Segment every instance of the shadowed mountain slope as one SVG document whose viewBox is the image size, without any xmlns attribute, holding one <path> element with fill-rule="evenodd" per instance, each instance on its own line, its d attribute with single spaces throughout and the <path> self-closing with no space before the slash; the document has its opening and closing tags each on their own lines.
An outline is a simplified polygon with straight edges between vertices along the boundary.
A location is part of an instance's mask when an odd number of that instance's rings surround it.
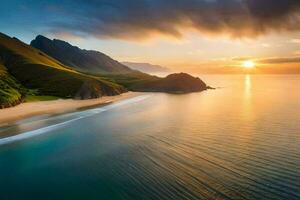
<svg viewBox="0 0 300 200">
<path fill-rule="evenodd" d="M 104 54 L 100 52 L 92 50 L 87 50 L 81 49 L 68 43 L 64 41 L 55 39 L 51 40 L 43 36 L 39 35 L 32 41 L 30 45 L 40 50 L 61 62 L 62 63 L 69 66 L 78 71 L 85 72 L 93 74 L 106 73 L 122 74 L 123 73 L 132 73 L 133 70 Z"/>
</svg>

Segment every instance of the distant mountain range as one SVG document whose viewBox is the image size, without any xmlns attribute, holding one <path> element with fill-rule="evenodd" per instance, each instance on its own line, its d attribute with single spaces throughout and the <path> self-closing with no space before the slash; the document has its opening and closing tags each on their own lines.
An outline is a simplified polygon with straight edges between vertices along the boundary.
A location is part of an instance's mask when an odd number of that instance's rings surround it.
<svg viewBox="0 0 300 200">
<path fill-rule="evenodd" d="M 64 64 L 74 69 L 82 72 L 86 72 L 95 74 L 104 73 L 115 73 L 119 74 L 126 73 L 132 73 L 133 70 L 104 54 L 100 52 L 92 50 L 87 50 L 81 49 L 68 43 L 64 41 L 55 39 L 51 40 L 43 36 L 38 35 L 35 39 L 31 41 L 30 45 L 40 50 L 54 58 Z"/>
<path fill-rule="evenodd" d="M 122 64 L 123 64 L 134 70 L 136 70 L 146 73 L 156 73 L 167 72 L 171 72 L 171 70 L 165 67 L 163 67 L 159 65 L 155 65 L 147 63 L 143 63 L 127 62 L 122 62 Z"/>
<path fill-rule="evenodd" d="M 154 76 L 132 69 L 102 53 L 97 51 L 81 49 L 61 40 L 51 40 L 43 36 L 38 36 L 31 42 L 31 46 L 24 43 L 16 38 L 12 38 L 4 34 L 0 33 L 0 108 L 9 107 L 21 103 L 26 95 L 46 95 L 64 98 L 87 99 L 120 94 L 129 90 L 133 91 L 152 92 L 163 92 L 182 93 L 200 91 L 208 89 L 205 83 L 199 79 L 183 73 L 170 75 L 165 78 L 161 78 Z M 156 69 L 161 68 L 156 66 Z"/>
</svg>

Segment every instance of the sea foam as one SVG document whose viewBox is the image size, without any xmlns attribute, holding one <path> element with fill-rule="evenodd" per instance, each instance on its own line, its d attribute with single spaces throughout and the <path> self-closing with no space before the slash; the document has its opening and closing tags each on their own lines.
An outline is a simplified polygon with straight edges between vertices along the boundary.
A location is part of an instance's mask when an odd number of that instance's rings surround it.
<svg viewBox="0 0 300 200">
<path fill-rule="evenodd" d="M 75 118 L 56 124 L 48 126 L 34 130 L 21 133 L 17 135 L 12 136 L 0 139 L 0 145 L 2 145 L 7 144 L 26 139 L 40 135 L 47 133 L 51 131 L 59 129 L 81 119 L 89 117 L 103 112 L 106 111 L 119 107 L 129 104 L 135 103 L 143 100 L 149 97 L 151 95 L 144 95 L 142 96 L 134 97 L 132 98 L 108 105 L 103 107 L 91 109 L 84 111 L 76 112 L 63 115 L 61 116 L 74 116 Z"/>
</svg>

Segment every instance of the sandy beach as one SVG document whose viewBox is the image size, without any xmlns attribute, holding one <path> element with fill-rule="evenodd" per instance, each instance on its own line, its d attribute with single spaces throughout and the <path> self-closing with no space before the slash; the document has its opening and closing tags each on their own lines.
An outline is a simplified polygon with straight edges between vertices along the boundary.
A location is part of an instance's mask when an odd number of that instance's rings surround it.
<svg viewBox="0 0 300 200">
<path fill-rule="evenodd" d="M 105 96 L 101 98 L 96 99 L 84 100 L 62 99 L 50 101 L 41 101 L 37 102 L 23 103 L 14 107 L 2 109 L 0 109 L 0 127 L 8 125 L 16 121 L 35 116 L 39 115 L 48 114 L 58 114 L 75 111 L 79 109 L 83 109 L 95 106 L 101 105 L 118 101 L 128 98 L 134 97 L 140 95 L 140 93 L 132 92 L 128 92 L 117 96 Z"/>
</svg>

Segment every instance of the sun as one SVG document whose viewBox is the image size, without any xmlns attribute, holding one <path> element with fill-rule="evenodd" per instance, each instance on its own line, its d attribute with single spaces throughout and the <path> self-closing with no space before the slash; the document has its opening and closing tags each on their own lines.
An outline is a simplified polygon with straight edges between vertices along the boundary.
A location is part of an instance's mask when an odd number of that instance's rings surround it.
<svg viewBox="0 0 300 200">
<path fill-rule="evenodd" d="M 246 62 L 245 60 L 242 64 L 243 67 L 249 69 L 254 68 L 256 65 L 254 61 L 248 60 Z"/>
</svg>

